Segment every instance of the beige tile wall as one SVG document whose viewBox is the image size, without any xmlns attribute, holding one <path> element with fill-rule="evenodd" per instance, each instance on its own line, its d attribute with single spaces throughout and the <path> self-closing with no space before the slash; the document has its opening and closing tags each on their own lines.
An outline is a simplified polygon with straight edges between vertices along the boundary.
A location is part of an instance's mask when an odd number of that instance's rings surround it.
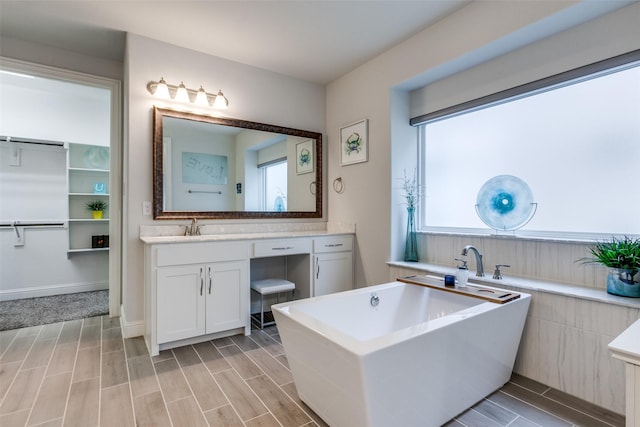
<svg viewBox="0 0 640 427">
<path fill-rule="evenodd" d="M 495 264 L 509 264 L 511 268 L 503 268 L 503 275 L 572 284 L 585 287 L 605 289 L 607 270 L 599 265 L 581 263 L 577 261 L 588 256 L 589 243 L 571 242 L 536 241 L 503 237 L 474 237 L 454 235 L 420 234 L 419 253 L 421 261 L 446 266 L 457 266 L 455 258 L 459 258 L 462 248 L 469 244 L 474 245 L 483 255 L 485 271 L 488 275 L 492 274 Z M 468 258 L 470 270 L 476 271 L 475 259 L 471 254 Z"/>
<path fill-rule="evenodd" d="M 624 413 L 624 392 L 625 388 L 624 363 L 611 357 L 607 345 L 621 332 L 640 317 L 640 309 L 631 308 L 542 292 L 532 292 L 532 301 L 515 367 L 516 372 L 618 413 Z"/>
<path fill-rule="evenodd" d="M 611 357 L 607 345 L 620 333 L 640 317 L 640 309 L 587 300 L 580 298 L 505 286 L 513 290 L 532 293 L 532 301 L 514 371 L 525 376 L 623 415 L 625 386 L 624 363 Z M 585 265 L 575 261 L 588 255 L 586 243 L 563 243 L 539 241 L 528 241 L 495 237 L 474 237 L 439 235 L 421 235 L 420 247 L 420 259 L 426 263 L 448 266 L 456 266 L 454 259 L 465 245 L 474 244 L 484 256 L 485 272 L 491 276 L 495 264 L 510 264 L 511 268 L 504 269 L 505 281 L 511 276 L 562 283 L 605 290 L 606 269 L 595 265 Z M 402 275 L 420 274 L 420 270 L 395 267 L 390 267 L 390 280 Z M 470 270 L 475 271 L 475 260 L 470 255 L 469 262 Z"/>
</svg>

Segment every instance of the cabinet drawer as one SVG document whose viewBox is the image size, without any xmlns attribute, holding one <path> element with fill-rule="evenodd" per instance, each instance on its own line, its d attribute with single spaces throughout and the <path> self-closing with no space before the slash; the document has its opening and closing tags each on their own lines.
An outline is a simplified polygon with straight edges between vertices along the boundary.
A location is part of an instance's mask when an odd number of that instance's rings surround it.
<svg viewBox="0 0 640 427">
<path fill-rule="evenodd" d="M 317 238 L 313 240 L 313 247 L 314 253 L 336 252 L 349 251 L 353 250 L 353 236 L 336 236 L 332 237 Z"/>
<path fill-rule="evenodd" d="M 278 239 L 276 240 L 267 240 L 259 241 L 254 243 L 253 254 L 253 258 L 297 254 L 311 253 L 311 244 L 309 239 Z"/>
<path fill-rule="evenodd" d="M 156 264 L 158 267 L 176 265 L 195 264 L 212 262 L 242 260 L 248 258 L 248 251 L 247 242 L 240 242 L 210 243 L 192 243 L 161 246 L 157 248 L 156 259 Z"/>
</svg>

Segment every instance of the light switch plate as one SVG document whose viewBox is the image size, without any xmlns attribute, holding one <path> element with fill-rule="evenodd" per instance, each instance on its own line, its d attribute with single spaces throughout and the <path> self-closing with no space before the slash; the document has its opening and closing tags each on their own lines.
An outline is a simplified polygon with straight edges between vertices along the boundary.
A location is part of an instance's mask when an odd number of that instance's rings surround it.
<svg viewBox="0 0 640 427">
<path fill-rule="evenodd" d="M 149 201 L 143 201 L 142 206 L 143 215 L 151 215 L 152 213 L 152 203 Z"/>
</svg>

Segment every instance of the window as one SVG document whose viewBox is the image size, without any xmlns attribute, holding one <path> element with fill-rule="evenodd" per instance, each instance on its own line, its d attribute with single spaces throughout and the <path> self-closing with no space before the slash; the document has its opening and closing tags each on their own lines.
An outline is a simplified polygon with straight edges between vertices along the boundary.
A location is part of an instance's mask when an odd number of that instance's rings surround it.
<svg viewBox="0 0 640 427">
<path fill-rule="evenodd" d="M 287 210 L 287 163 L 285 159 L 276 163 L 271 163 L 261 167 L 262 171 L 263 195 L 262 199 L 263 203 L 262 210 L 267 211 L 271 211 L 282 212 Z"/>
<path fill-rule="evenodd" d="M 640 235 L 640 50 L 624 56 L 624 62 L 618 57 L 421 117 L 412 119 L 412 124 L 420 125 L 421 167 L 424 192 L 421 221 L 423 231 L 491 232 L 475 212 L 478 192 L 486 181 L 499 175 L 512 175 L 522 179 L 530 187 L 537 210 L 529 223 L 514 234 L 525 236 L 548 236 L 558 238 L 609 236 L 613 234 Z"/>
</svg>

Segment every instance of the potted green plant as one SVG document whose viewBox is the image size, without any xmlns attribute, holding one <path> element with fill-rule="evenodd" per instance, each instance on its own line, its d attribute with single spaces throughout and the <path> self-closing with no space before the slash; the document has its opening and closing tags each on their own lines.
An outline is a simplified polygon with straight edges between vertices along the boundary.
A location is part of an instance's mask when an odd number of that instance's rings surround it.
<svg viewBox="0 0 640 427">
<path fill-rule="evenodd" d="M 92 200 L 86 204 L 86 206 L 88 210 L 92 211 L 94 220 L 95 219 L 102 219 L 104 210 L 106 209 L 108 205 L 107 201 L 103 200 Z"/>
<path fill-rule="evenodd" d="M 609 240 L 597 242 L 588 249 L 592 257 L 583 259 L 584 262 L 591 263 L 599 263 L 609 268 L 609 273 L 607 279 L 607 292 L 615 295 L 631 297 L 640 297 L 640 281 L 634 278 L 640 271 L 640 238 L 635 239 L 626 236 L 620 239 L 613 237 Z"/>
</svg>

